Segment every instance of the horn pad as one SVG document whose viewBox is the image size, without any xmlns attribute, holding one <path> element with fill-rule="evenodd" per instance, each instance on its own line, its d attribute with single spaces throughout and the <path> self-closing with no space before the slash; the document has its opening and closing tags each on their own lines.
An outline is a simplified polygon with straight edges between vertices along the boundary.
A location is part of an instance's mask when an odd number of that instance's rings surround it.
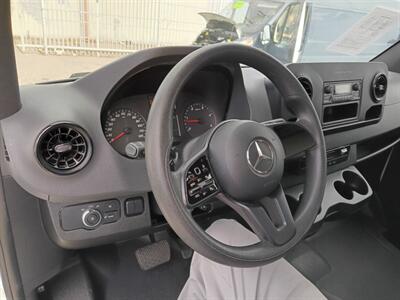
<svg viewBox="0 0 400 300">
<path fill-rule="evenodd" d="M 222 124 L 217 128 L 210 140 L 209 149 L 209 155 L 211 166 L 223 191 L 236 200 L 250 202 L 270 194 L 279 184 L 281 180 L 284 168 L 284 149 L 280 140 L 273 130 L 259 123 L 251 121 L 233 120 Z"/>
</svg>

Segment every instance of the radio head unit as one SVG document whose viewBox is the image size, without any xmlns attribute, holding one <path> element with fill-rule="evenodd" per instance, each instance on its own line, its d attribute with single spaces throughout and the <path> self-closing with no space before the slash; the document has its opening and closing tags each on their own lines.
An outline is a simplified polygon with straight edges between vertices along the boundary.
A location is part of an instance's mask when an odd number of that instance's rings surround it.
<svg viewBox="0 0 400 300">
<path fill-rule="evenodd" d="M 361 100 L 362 88 L 362 80 L 355 79 L 357 80 L 337 81 L 323 82 L 323 113 L 322 122 L 324 126 L 326 126 L 349 121 L 358 120 Z"/>
<path fill-rule="evenodd" d="M 353 80 L 349 81 L 339 81 L 323 82 L 323 104 L 329 104 L 343 102 L 356 101 L 360 101 L 361 97 L 362 89 L 362 80 Z"/>
</svg>

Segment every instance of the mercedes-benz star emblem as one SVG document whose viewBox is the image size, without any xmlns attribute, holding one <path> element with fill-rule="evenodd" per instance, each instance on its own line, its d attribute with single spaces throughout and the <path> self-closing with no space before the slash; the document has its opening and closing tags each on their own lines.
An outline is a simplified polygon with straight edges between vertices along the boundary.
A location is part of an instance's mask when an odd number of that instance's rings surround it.
<svg viewBox="0 0 400 300">
<path fill-rule="evenodd" d="M 274 154 L 269 143 L 265 140 L 261 139 L 257 139 L 252 141 L 247 150 L 247 161 L 250 168 L 256 175 L 261 176 L 265 176 L 269 173 L 272 168 L 274 164 Z"/>
</svg>

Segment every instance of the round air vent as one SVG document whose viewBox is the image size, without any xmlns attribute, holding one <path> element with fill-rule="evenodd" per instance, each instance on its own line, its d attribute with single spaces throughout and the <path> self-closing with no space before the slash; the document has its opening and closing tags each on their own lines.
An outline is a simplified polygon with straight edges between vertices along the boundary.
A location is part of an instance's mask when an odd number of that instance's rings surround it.
<svg viewBox="0 0 400 300">
<path fill-rule="evenodd" d="M 373 100 L 375 100 L 377 102 L 382 101 L 386 93 L 388 83 L 386 75 L 382 73 L 378 73 L 374 78 L 372 84 L 372 94 Z"/>
<path fill-rule="evenodd" d="M 312 98 L 313 94 L 313 88 L 312 84 L 308 78 L 303 77 L 299 77 L 298 79 L 300 83 L 303 87 L 308 95 L 309 95 L 310 99 Z"/>
<path fill-rule="evenodd" d="M 42 166 L 53 173 L 60 174 L 71 174 L 78 171 L 83 168 L 90 158 L 91 154 L 91 146 L 89 138 L 83 129 L 76 125 L 65 123 L 53 125 L 43 131 L 38 139 L 36 149 L 38 159 Z"/>
</svg>

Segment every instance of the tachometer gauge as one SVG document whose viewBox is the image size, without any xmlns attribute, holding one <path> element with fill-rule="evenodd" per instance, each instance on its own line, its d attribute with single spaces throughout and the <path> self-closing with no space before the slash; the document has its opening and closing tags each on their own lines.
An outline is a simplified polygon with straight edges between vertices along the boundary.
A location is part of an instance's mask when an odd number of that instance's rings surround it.
<svg viewBox="0 0 400 300">
<path fill-rule="evenodd" d="M 202 103 L 193 103 L 186 108 L 184 112 L 183 119 L 183 124 L 185 129 L 187 133 L 193 137 L 199 136 L 215 126 L 217 122 L 215 114 L 208 106 Z"/>
<path fill-rule="evenodd" d="M 144 117 L 139 113 L 126 108 L 121 108 L 116 110 L 108 112 L 104 125 L 104 129 L 105 137 L 115 150 L 122 154 L 126 156 L 126 151 L 125 149 L 128 143 L 140 141 L 144 141 L 146 132 L 146 121 Z"/>
</svg>

